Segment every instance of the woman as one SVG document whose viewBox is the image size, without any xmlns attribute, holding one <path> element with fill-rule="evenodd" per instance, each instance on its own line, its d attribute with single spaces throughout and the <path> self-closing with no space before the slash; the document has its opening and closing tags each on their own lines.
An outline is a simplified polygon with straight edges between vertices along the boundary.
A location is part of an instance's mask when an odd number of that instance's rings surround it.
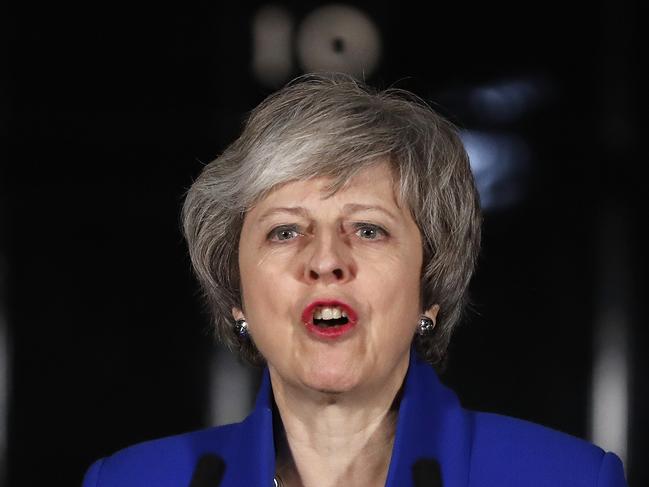
<svg viewBox="0 0 649 487">
<path fill-rule="evenodd" d="M 95 463 L 86 474 L 84 487 L 173 486 L 405 486 L 442 485 L 446 487 L 571 486 L 616 487 L 626 485 L 620 459 L 584 441 L 516 419 L 462 409 L 455 394 L 441 384 L 434 370 L 443 366 L 448 343 L 462 312 L 479 247 L 480 219 L 478 200 L 466 154 L 453 126 L 415 98 L 397 90 L 378 93 L 344 75 L 310 75 L 297 80 L 265 100 L 251 114 L 240 138 L 205 169 L 189 190 L 184 207 L 184 227 L 193 264 L 212 311 L 218 336 L 251 362 L 267 366 L 254 411 L 244 422 L 136 445 Z"/>
</svg>

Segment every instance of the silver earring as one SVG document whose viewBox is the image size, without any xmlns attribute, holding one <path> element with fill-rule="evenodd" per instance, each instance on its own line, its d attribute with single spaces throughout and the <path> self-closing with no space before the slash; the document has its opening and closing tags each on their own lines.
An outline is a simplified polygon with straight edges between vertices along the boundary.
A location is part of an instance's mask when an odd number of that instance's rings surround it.
<svg viewBox="0 0 649 487">
<path fill-rule="evenodd" d="M 427 336 L 431 335 L 435 327 L 435 324 L 432 319 L 431 319 L 426 316 L 420 316 L 417 332 L 420 336 Z"/>
<path fill-rule="evenodd" d="M 248 324 L 245 319 L 240 319 L 235 321 L 234 327 L 234 331 L 238 338 L 243 341 L 247 340 L 249 337 Z"/>
</svg>

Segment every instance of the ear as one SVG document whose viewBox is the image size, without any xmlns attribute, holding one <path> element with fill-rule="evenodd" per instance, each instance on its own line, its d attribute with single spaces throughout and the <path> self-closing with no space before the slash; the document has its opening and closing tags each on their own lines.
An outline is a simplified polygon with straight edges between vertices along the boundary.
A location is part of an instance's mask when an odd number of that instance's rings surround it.
<svg viewBox="0 0 649 487">
<path fill-rule="evenodd" d="M 436 324 L 437 318 L 438 313 L 440 309 L 440 307 L 438 304 L 434 304 L 434 305 L 424 312 L 423 314 L 432 320 L 434 324 Z"/>
<path fill-rule="evenodd" d="M 232 315 L 236 322 L 236 320 L 245 319 L 243 311 L 240 308 L 234 307 L 232 309 Z"/>
</svg>

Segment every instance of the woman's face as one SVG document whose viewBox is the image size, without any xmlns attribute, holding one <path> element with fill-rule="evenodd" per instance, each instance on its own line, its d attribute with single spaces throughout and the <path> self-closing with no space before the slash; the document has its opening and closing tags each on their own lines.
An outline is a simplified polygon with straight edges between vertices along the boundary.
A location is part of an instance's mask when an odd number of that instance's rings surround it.
<svg viewBox="0 0 649 487">
<path fill-rule="evenodd" d="M 255 344 L 268 363 L 273 381 L 281 380 L 286 385 L 326 392 L 342 392 L 380 387 L 388 382 L 401 381 L 407 369 L 410 345 L 420 314 L 420 276 L 422 264 L 422 244 L 420 232 L 407 207 L 398 203 L 394 190 L 394 181 L 387 162 L 362 170 L 347 187 L 327 198 L 323 192 L 327 179 L 321 178 L 287 183 L 275 190 L 246 214 L 240 238 L 239 257 L 244 310 L 233 310 L 236 319 L 245 316 Z"/>
</svg>

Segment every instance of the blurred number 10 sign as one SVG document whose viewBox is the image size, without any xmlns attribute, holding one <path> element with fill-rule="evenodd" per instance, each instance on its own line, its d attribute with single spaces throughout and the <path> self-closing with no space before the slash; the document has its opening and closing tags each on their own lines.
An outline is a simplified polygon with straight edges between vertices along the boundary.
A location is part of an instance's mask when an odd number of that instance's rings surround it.
<svg viewBox="0 0 649 487">
<path fill-rule="evenodd" d="M 311 12 L 296 26 L 290 11 L 278 6 L 265 6 L 259 9 L 254 16 L 252 30 L 252 70 L 258 81 L 269 87 L 276 87 L 287 81 L 295 71 L 295 59 L 304 72 L 325 71 L 345 72 L 361 79 L 369 78 L 379 62 L 381 51 L 381 41 L 378 29 L 372 19 L 362 11 L 351 6 L 337 4 L 321 7 Z"/>
</svg>

